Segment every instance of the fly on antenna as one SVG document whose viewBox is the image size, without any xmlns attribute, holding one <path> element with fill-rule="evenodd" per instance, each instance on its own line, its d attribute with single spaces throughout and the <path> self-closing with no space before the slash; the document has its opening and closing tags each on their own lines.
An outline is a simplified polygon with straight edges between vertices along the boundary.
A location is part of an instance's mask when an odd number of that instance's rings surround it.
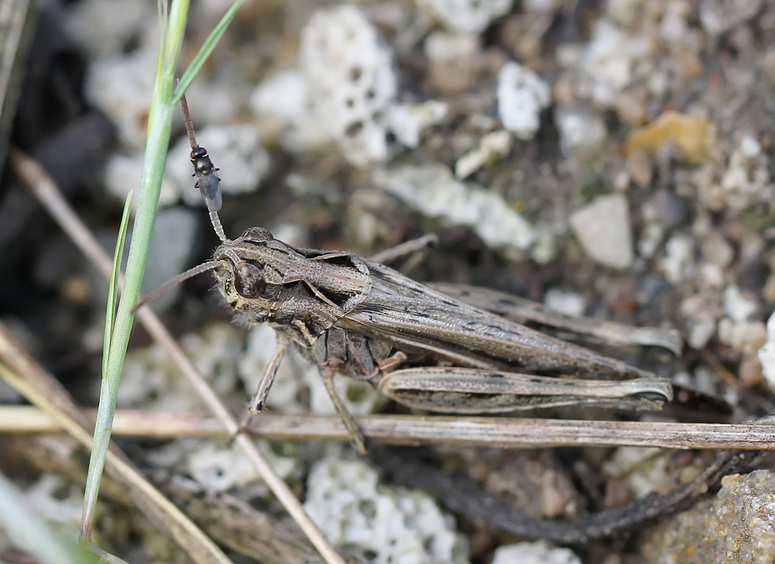
<svg viewBox="0 0 775 564">
<path fill-rule="evenodd" d="M 211 222 L 216 234 L 223 243 L 227 241 L 218 213 L 222 205 L 222 196 L 220 188 L 220 179 L 216 173 L 219 169 L 214 166 L 205 148 L 200 146 L 196 140 L 194 130 L 185 94 L 181 98 L 181 106 L 185 122 L 186 131 L 191 147 L 190 159 L 194 167 L 194 176 L 197 180 L 195 186 L 200 192 L 207 206 Z"/>
<path fill-rule="evenodd" d="M 195 187 L 199 189 L 208 209 L 210 220 L 216 234 L 223 243 L 228 242 L 217 211 L 222 207 L 222 196 L 220 188 L 220 179 L 216 173 L 219 169 L 214 166 L 205 148 L 200 146 L 196 140 L 194 130 L 185 95 L 181 96 L 181 105 L 187 134 L 191 148 L 190 159 L 194 167 Z M 188 270 L 175 277 L 142 298 L 133 309 L 133 313 L 146 304 L 152 301 L 171 288 L 188 279 L 208 271 L 223 267 L 226 261 L 209 261 Z"/>
</svg>

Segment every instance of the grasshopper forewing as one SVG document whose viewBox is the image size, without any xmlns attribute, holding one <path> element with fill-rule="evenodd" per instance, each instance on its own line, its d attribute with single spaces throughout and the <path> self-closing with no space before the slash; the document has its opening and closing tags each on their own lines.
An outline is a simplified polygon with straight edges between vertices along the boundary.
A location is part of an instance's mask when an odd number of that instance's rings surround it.
<svg viewBox="0 0 775 564">
<path fill-rule="evenodd" d="M 632 409 L 653 409 L 673 397 L 670 383 L 665 379 L 612 358 L 548 336 L 510 320 L 478 308 L 415 281 L 386 266 L 349 253 L 297 249 L 277 240 L 264 228 L 250 228 L 239 238 L 218 246 L 213 259 L 218 288 L 239 319 L 250 324 L 268 322 L 278 333 L 283 342 L 295 342 L 320 368 L 327 384 L 336 372 L 366 380 L 388 396 L 411 407 L 440 412 L 481 413 L 507 412 L 525 408 L 585 404 Z M 327 387 L 357 445 L 363 450 L 363 438 L 331 386 Z M 275 359 L 260 385 L 252 410 L 260 411 L 280 359 Z"/>
</svg>

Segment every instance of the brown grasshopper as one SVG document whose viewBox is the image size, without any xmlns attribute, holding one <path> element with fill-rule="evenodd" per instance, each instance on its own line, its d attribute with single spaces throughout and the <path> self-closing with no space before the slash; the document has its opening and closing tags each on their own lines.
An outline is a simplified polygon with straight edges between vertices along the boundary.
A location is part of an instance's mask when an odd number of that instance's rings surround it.
<svg viewBox="0 0 775 564">
<path fill-rule="evenodd" d="M 333 378 L 339 373 L 368 382 L 384 394 L 413 409 L 458 413 L 503 413 L 517 410 L 582 404 L 625 409 L 655 409 L 672 398 L 672 385 L 665 379 L 612 358 L 547 335 L 468 303 L 465 290 L 458 290 L 462 300 L 415 281 L 384 265 L 350 253 L 295 248 L 274 238 L 266 228 L 252 227 L 235 240 L 227 240 L 217 216 L 220 200 L 215 169 L 205 150 L 196 143 L 184 98 L 183 103 L 197 185 L 203 192 L 215 230 L 222 242 L 211 261 L 185 273 L 185 277 L 214 269 L 218 288 L 238 320 L 248 324 L 267 323 L 277 331 L 277 347 L 250 404 L 251 413 L 261 412 L 275 375 L 289 345 L 293 343 L 318 366 L 329 393 L 357 448 L 364 453 L 366 440 L 334 389 Z M 526 307 L 527 318 L 605 338 L 613 334 L 631 342 L 656 345 L 676 351 L 680 345 L 674 332 L 645 327 L 626 337 L 620 326 L 590 321 L 573 321 L 535 307 Z"/>
<path fill-rule="evenodd" d="M 222 243 L 216 250 L 211 264 L 221 293 L 240 321 L 250 324 L 269 323 L 278 333 L 278 347 L 251 403 L 251 412 L 260 412 L 280 362 L 289 344 L 294 343 L 318 366 L 335 405 L 359 450 L 364 448 L 363 436 L 333 389 L 333 376 L 338 373 L 367 381 L 384 394 L 409 407 L 422 410 L 459 413 L 499 413 L 531 408 L 581 404 L 632 409 L 653 409 L 673 397 L 669 381 L 612 358 L 532 330 L 523 325 L 475 307 L 415 281 L 386 266 L 349 253 L 298 249 L 273 238 L 268 230 L 255 226 L 236 239 Z M 597 379 L 583 379 L 592 374 Z"/>
</svg>

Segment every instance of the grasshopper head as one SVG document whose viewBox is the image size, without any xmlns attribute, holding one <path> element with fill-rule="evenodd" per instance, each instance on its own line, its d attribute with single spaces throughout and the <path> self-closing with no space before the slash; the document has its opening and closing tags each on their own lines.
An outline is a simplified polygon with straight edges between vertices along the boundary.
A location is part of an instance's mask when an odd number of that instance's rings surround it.
<svg viewBox="0 0 775 564">
<path fill-rule="evenodd" d="M 216 249 L 213 261 L 220 266 L 214 270 L 219 290 L 227 302 L 242 319 L 250 323 L 260 323 L 272 319 L 278 305 L 278 299 L 285 267 L 286 245 L 275 240 L 268 230 L 258 227 L 251 227 L 235 240 L 225 242 Z"/>
</svg>

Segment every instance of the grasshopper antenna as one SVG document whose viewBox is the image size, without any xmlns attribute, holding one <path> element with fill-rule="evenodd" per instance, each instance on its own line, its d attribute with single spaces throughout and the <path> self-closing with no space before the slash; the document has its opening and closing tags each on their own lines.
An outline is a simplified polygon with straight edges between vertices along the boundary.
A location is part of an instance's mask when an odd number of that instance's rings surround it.
<svg viewBox="0 0 775 564">
<path fill-rule="evenodd" d="M 134 313 L 143 306 L 157 298 L 173 287 L 187 280 L 205 272 L 228 266 L 228 262 L 224 260 L 210 261 L 196 266 L 176 276 L 144 296 L 135 306 L 131 312 Z"/>
<path fill-rule="evenodd" d="M 186 131 L 191 147 L 190 159 L 194 167 L 194 172 L 192 176 L 196 177 L 195 187 L 200 191 L 208 209 L 210 220 L 216 234 L 223 243 L 227 241 L 218 213 L 222 206 L 222 196 L 220 186 L 220 178 L 215 174 L 219 169 L 214 166 L 205 148 L 200 146 L 196 140 L 193 126 L 185 94 L 181 98 L 181 106 L 185 122 Z"/>
</svg>

